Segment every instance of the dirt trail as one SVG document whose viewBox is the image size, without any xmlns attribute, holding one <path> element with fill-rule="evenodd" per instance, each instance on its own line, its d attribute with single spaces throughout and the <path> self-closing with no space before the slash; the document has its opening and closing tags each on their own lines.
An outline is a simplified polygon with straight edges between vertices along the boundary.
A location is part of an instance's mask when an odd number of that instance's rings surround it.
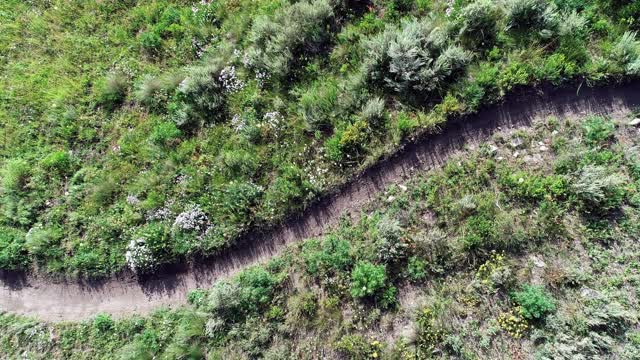
<svg viewBox="0 0 640 360">
<path fill-rule="evenodd" d="M 197 288 L 209 287 L 218 279 L 229 275 L 249 265 L 265 261 L 290 244 L 303 239 L 320 235 L 336 224 L 343 214 L 358 215 L 362 207 L 388 186 L 409 178 L 413 172 L 431 169 L 441 164 L 453 153 L 463 148 L 465 144 L 478 143 L 487 140 L 498 128 L 527 127 L 534 119 L 553 115 L 559 117 L 589 113 L 622 113 L 640 105 L 640 81 L 612 88 L 570 88 L 528 91 L 512 95 L 503 104 L 490 107 L 474 115 L 450 121 L 441 134 L 427 137 L 419 142 L 407 145 L 394 156 L 374 166 L 330 196 L 325 197 L 298 217 L 268 232 L 251 234 L 215 258 L 195 265 L 175 267 L 156 277 L 139 281 L 132 277 L 116 277 L 101 281 L 73 282 L 53 282 L 49 279 L 13 273 L 0 273 L 0 311 L 31 315 L 47 321 L 80 320 L 101 312 L 109 313 L 116 317 L 134 313 L 143 314 L 162 306 L 176 306 L 184 303 L 188 292 Z"/>
</svg>

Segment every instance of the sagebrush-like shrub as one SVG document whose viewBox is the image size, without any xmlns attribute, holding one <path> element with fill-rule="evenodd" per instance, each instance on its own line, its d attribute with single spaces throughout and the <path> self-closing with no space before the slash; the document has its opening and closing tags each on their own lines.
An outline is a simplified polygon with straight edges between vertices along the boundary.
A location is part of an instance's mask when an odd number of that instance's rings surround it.
<svg viewBox="0 0 640 360">
<path fill-rule="evenodd" d="M 225 118 L 226 101 L 225 90 L 220 80 L 220 74 L 224 67 L 220 59 L 214 59 L 207 64 L 191 68 L 184 79 L 178 87 L 176 94 L 176 101 L 172 105 L 171 110 L 174 120 L 179 127 L 186 130 L 195 130 L 204 124 L 215 123 Z"/>
<path fill-rule="evenodd" d="M 452 77 L 460 72 L 470 60 L 470 54 L 458 46 L 450 45 L 444 30 L 427 21 L 413 19 L 403 21 L 399 29 L 389 27 L 382 33 L 373 37 L 364 43 L 367 54 L 362 70 L 368 80 L 374 84 L 385 87 L 397 93 L 408 95 L 413 92 L 431 92 L 444 86 Z"/>
<path fill-rule="evenodd" d="M 307 124 L 308 130 L 322 130 L 326 129 L 330 126 L 337 111 L 336 107 L 338 103 L 338 86 L 336 81 L 328 81 L 321 84 L 315 84 L 301 95 L 299 102 L 300 106 L 300 112 Z"/>
<path fill-rule="evenodd" d="M 550 31 L 555 29 L 558 24 L 557 12 L 554 6 L 545 0 L 508 0 L 506 6 L 507 30 L 513 29 L 519 31 L 542 30 Z"/>
<path fill-rule="evenodd" d="M 376 97 L 367 101 L 367 102 L 363 107 L 361 114 L 362 118 L 373 128 L 379 128 L 383 127 L 386 121 L 385 107 L 385 103 L 383 99 L 378 97 Z"/>
<path fill-rule="evenodd" d="M 636 33 L 627 31 L 622 35 L 620 39 L 615 45 L 612 51 L 612 55 L 615 61 L 619 63 L 629 75 L 640 75 L 640 42 L 636 40 Z"/>
<path fill-rule="evenodd" d="M 472 43 L 484 47 L 490 45 L 493 41 L 496 35 L 497 28 L 496 27 L 500 14 L 500 8 L 495 5 L 493 1 L 487 0 L 481 0 L 473 2 L 461 9 L 459 17 L 459 24 L 460 28 L 459 33 L 463 38 Z"/>
<path fill-rule="evenodd" d="M 624 186 L 628 180 L 626 177 L 618 173 L 610 173 L 605 167 L 588 165 L 583 168 L 576 174 L 573 186 L 573 191 L 581 202 L 585 211 L 590 212 L 597 212 L 606 211 L 621 205 L 626 196 L 626 192 Z"/>
<path fill-rule="evenodd" d="M 327 26 L 329 22 L 333 17 L 333 9 L 331 3 L 327 0 L 304 0 L 284 7 L 273 16 L 260 16 L 255 19 L 249 36 L 251 45 L 247 52 L 246 63 L 258 73 L 266 73 L 267 77 L 278 80 L 285 79 L 290 72 L 299 54 L 304 51 L 307 55 L 318 52 L 322 43 L 326 41 L 328 35 Z"/>
<path fill-rule="evenodd" d="M 5 193 L 14 193 L 22 191 L 26 185 L 31 172 L 29 164 L 24 159 L 10 159 L 5 162 L 1 172 L 2 178 L 2 191 Z"/>
<path fill-rule="evenodd" d="M 109 111 L 113 111 L 123 103 L 127 95 L 128 83 L 128 79 L 122 73 L 116 72 L 108 75 L 104 81 L 98 89 L 97 96 L 97 104 Z"/>
<path fill-rule="evenodd" d="M 376 225 L 377 236 L 376 245 L 379 259 L 384 263 L 393 263 L 405 257 L 408 246 L 403 240 L 402 237 L 403 230 L 397 220 L 387 217 L 383 217 Z"/>
</svg>

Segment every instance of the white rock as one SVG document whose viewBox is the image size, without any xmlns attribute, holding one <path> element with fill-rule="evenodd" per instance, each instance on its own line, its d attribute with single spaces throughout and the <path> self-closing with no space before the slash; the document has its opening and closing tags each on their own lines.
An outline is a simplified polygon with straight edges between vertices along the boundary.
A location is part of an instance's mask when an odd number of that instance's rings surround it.
<svg viewBox="0 0 640 360">
<path fill-rule="evenodd" d="M 628 123 L 628 125 L 633 126 L 635 126 L 640 125 L 640 118 L 636 118 L 634 119 Z"/>
<path fill-rule="evenodd" d="M 404 185 L 401 184 L 397 186 L 404 192 L 407 191 L 407 187 Z"/>
<path fill-rule="evenodd" d="M 387 198 L 387 202 L 391 203 L 392 202 L 396 199 L 395 198 L 394 196 L 390 196 Z"/>
<path fill-rule="evenodd" d="M 539 148 L 540 151 L 547 151 L 548 149 L 545 145 L 541 145 Z"/>
<path fill-rule="evenodd" d="M 519 152 L 517 151 L 513 153 L 513 157 L 516 158 L 519 156 Z"/>
</svg>

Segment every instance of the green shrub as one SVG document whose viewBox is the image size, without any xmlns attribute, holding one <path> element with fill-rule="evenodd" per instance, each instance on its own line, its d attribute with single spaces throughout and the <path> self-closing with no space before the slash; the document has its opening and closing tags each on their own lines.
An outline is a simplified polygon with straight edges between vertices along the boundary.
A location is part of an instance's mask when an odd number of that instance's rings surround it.
<svg viewBox="0 0 640 360">
<path fill-rule="evenodd" d="M 63 176 L 68 175 L 73 172 L 74 168 L 74 162 L 69 152 L 67 151 L 54 151 L 46 156 L 42 161 L 42 164 L 44 168 L 55 173 Z"/>
<path fill-rule="evenodd" d="M 23 191 L 28 181 L 31 172 L 29 164 L 24 159 L 8 159 L 4 164 L 2 171 L 2 191 L 5 193 L 15 193 Z"/>
<path fill-rule="evenodd" d="M 527 319 L 536 320 L 542 320 L 551 312 L 555 311 L 555 303 L 551 296 L 545 291 L 543 287 L 531 285 L 523 285 L 520 291 L 517 291 L 511 294 L 512 299 L 519 305 L 522 316 Z"/>
<path fill-rule="evenodd" d="M 182 136 L 182 132 L 179 130 L 174 122 L 168 122 L 164 121 L 155 125 L 148 139 L 154 144 L 161 146 L 165 146 L 169 145 Z"/>
<path fill-rule="evenodd" d="M 563 198 L 567 196 L 570 190 L 569 182 L 564 176 L 558 175 L 543 176 L 532 174 L 523 171 L 519 171 L 514 173 L 502 174 L 499 179 L 500 184 L 506 187 L 512 195 L 524 200 L 535 201 L 543 200 L 546 196 L 551 196 L 555 198 Z"/>
<path fill-rule="evenodd" d="M 22 233 L 14 229 L 5 227 L 0 227 L 0 269 L 9 270 L 16 270 L 25 268 L 29 263 L 28 253 L 25 247 L 25 235 Z"/>
<path fill-rule="evenodd" d="M 25 247 L 32 256 L 39 257 L 43 257 L 54 254 L 58 250 L 57 246 L 63 235 L 62 229 L 60 227 L 52 226 L 48 227 L 38 226 L 33 226 L 27 233 L 25 237 Z"/>
<path fill-rule="evenodd" d="M 367 102 L 364 106 L 361 112 L 362 118 L 368 123 L 371 128 L 378 129 L 383 128 L 386 122 L 385 104 L 383 99 L 377 97 L 369 100 Z"/>
<path fill-rule="evenodd" d="M 243 311 L 248 312 L 256 311 L 269 303 L 279 282 L 277 278 L 268 271 L 261 267 L 257 266 L 246 269 L 237 275 L 236 281 L 240 287 L 240 303 Z"/>
<path fill-rule="evenodd" d="M 338 86 L 336 81 L 327 81 L 319 84 L 315 83 L 312 87 L 302 94 L 299 101 L 300 107 L 300 112 L 307 124 L 308 130 L 326 130 L 330 127 L 337 111 L 336 107 L 338 102 Z"/>
<path fill-rule="evenodd" d="M 573 184 L 573 190 L 577 197 L 581 202 L 585 211 L 590 212 L 600 212 L 609 210 L 620 206 L 626 197 L 626 192 L 624 185 L 628 183 L 628 179 L 624 176 L 618 173 L 610 173 L 605 167 L 588 165 L 583 168 L 576 175 Z"/>
<path fill-rule="evenodd" d="M 397 121 L 396 126 L 398 131 L 402 137 L 405 137 L 412 133 L 419 125 L 417 119 L 411 116 L 405 112 L 398 113 L 396 121 Z"/>
<path fill-rule="evenodd" d="M 376 248 L 378 257 L 382 263 L 389 264 L 394 263 L 404 258 L 405 258 L 408 246 L 402 239 L 403 231 L 398 221 L 389 217 L 383 217 L 376 225 Z"/>
<path fill-rule="evenodd" d="M 613 137 L 615 129 L 615 124 L 610 120 L 600 116 L 589 116 L 583 126 L 583 134 L 588 144 L 594 146 L 599 146 L 606 145 Z"/>
<path fill-rule="evenodd" d="M 427 275 L 427 262 L 420 258 L 415 256 L 409 258 L 407 269 L 407 274 L 409 279 L 413 281 L 419 281 L 425 279 Z"/>
<path fill-rule="evenodd" d="M 305 0 L 281 8 L 271 17 L 263 15 L 255 19 L 249 35 L 251 45 L 247 52 L 247 58 L 249 65 L 258 73 L 262 73 L 275 80 L 284 80 L 291 70 L 296 67 L 295 61 L 299 59 L 300 52 L 304 51 L 306 56 L 319 52 L 321 44 L 325 42 L 328 35 L 326 29 L 333 16 L 332 4 L 326 0 Z"/>
<path fill-rule="evenodd" d="M 351 265 L 353 260 L 350 255 L 350 243 L 346 240 L 340 238 L 334 235 L 329 235 L 321 242 L 311 240 L 305 242 L 303 246 L 303 250 L 301 255 L 305 262 L 305 267 L 307 272 L 312 275 L 325 275 L 330 276 L 339 274 L 345 270 Z"/>
<path fill-rule="evenodd" d="M 139 38 L 140 44 L 143 50 L 150 54 L 155 54 L 161 49 L 162 45 L 162 40 L 159 34 L 154 30 L 150 30 L 142 33 Z"/>
<path fill-rule="evenodd" d="M 554 7 L 549 4 L 546 0 L 508 0 L 506 6 L 507 30 L 511 29 L 519 31 L 542 30 L 548 30 L 555 29 L 558 24 L 557 14 Z"/>
<path fill-rule="evenodd" d="M 175 102 L 169 105 L 174 120 L 178 127 L 187 130 L 195 130 L 201 126 L 206 124 L 215 123 L 225 118 L 226 98 L 224 94 L 224 88 L 220 80 L 220 74 L 224 67 L 222 62 L 218 59 L 214 59 L 205 65 L 193 67 L 188 72 L 185 78 L 180 84 L 176 92 Z"/>
<path fill-rule="evenodd" d="M 388 28 L 382 33 L 373 37 L 364 43 L 367 53 L 362 70 L 369 82 L 401 94 L 410 95 L 416 92 L 425 94 L 444 87 L 453 77 L 461 72 L 470 60 L 470 54 L 458 46 L 448 44 L 448 39 L 442 29 L 427 21 L 419 21 L 414 19 L 403 21 L 399 29 Z"/>
<path fill-rule="evenodd" d="M 106 314 L 99 314 L 94 318 L 93 323 L 93 327 L 94 331 L 98 334 L 101 334 L 106 333 L 113 329 L 114 325 L 114 322 L 110 315 Z"/>
<path fill-rule="evenodd" d="M 384 287 L 387 279 L 384 265 L 375 265 L 369 262 L 360 261 L 354 268 L 351 274 L 351 295 L 356 298 L 362 298 L 369 297 L 375 294 Z"/>
<path fill-rule="evenodd" d="M 102 84 L 98 86 L 97 97 L 97 104 L 108 111 L 113 111 L 123 103 L 127 95 L 128 83 L 126 76 L 121 73 L 113 73 L 108 75 Z"/>
<path fill-rule="evenodd" d="M 459 34 L 467 41 L 475 46 L 483 48 L 490 46 L 494 41 L 497 29 L 497 22 L 500 15 L 500 10 L 491 0 L 481 0 L 473 2 L 461 9 L 458 19 L 460 28 Z"/>
</svg>

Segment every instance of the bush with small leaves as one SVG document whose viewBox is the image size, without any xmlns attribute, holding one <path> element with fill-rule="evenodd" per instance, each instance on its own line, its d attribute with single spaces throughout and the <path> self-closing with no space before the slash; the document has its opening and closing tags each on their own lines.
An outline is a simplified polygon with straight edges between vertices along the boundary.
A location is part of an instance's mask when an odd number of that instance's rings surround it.
<svg viewBox="0 0 640 360">
<path fill-rule="evenodd" d="M 24 190 L 31 173 L 31 169 L 27 161 L 20 159 L 10 159 L 5 161 L 4 165 L 1 172 L 2 178 L 1 182 L 2 184 L 2 192 L 5 194 L 14 194 Z"/>
<path fill-rule="evenodd" d="M 246 63 L 258 73 L 263 73 L 276 80 L 285 80 L 294 66 L 294 62 L 299 59 L 299 53 L 304 51 L 306 56 L 319 52 L 321 44 L 327 40 L 327 26 L 333 17 L 333 8 L 329 0 L 305 0 L 283 7 L 273 16 L 260 16 L 255 19 L 249 36 L 251 45 L 247 51 Z"/>
<path fill-rule="evenodd" d="M 394 263 L 404 258 L 405 258 L 408 247 L 407 243 L 402 240 L 403 230 L 397 220 L 389 217 L 385 216 L 376 224 L 376 233 L 377 237 L 376 242 L 376 248 L 380 261 L 386 264 Z"/>
<path fill-rule="evenodd" d="M 373 37 L 364 43 L 367 54 L 362 70 L 367 80 L 375 85 L 387 88 L 397 93 L 409 96 L 414 93 L 428 93 L 444 87 L 452 78 L 463 70 L 471 58 L 470 53 L 455 45 L 451 45 L 444 30 L 428 21 L 412 19 L 403 21 L 399 29 L 389 27 L 382 33 Z"/>
<path fill-rule="evenodd" d="M 225 115 L 226 98 L 223 85 L 219 79 L 224 66 L 220 59 L 214 59 L 204 65 L 191 68 L 187 75 L 177 88 L 175 100 L 170 106 L 174 121 L 180 128 L 193 131 L 206 124 L 215 123 L 223 119 Z"/>
<path fill-rule="evenodd" d="M 303 117 L 309 130 L 327 130 L 332 124 L 332 122 L 337 113 L 338 95 L 338 85 L 336 81 L 327 81 L 319 84 L 315 84 L 300 96 L 299 102 L 300 106 L 299 112 Z"/>
<path fill-rule="evenodd" d="M 511 294 L 512 300 L 520 306 L 520 312 L 524 318 L 532 320 L 542 320 L 550 313 L 554 311 L 556 307 L 553 298 L 547 293 L 543 287 L 531 285 L 523 285 L 520 290 Z"/>
<path fill-rule="evenodd" d="M 545 32 L 555 31 L 559 24 L 559 20 L 557 14 L 555 6 L 544 0 L 508 0 L 506 6 L 507 30 L 525 31 L 538 30 L 544 33 Z"/>
<path fill-rule="evenodd" d="M 369 262 L 361 261 L 354 268 L 351 274 L 351 295 L 355 298 L 366 298 L 374 295 L 384 288 L 387 279 L 385 265 L 376 265 Z"/>
<path fill-rule="evenodd" d="M 625 32 L 620 39 L 615 45 L 612 51 L 612 56 L 614 60 L 620 64 L 628 75 L 640 75 L 640 41 L 635 40 L 637 33 L 633 32 Z"/>
<path fill-rule="evenodd" d="M 168 146 L 173 143 L 182 136 L 182 132 L 177 127 L 174 122 L 167 121 L 163 121 L 155 125 L 150 134 L 149 139 L 150 142 L 156 145 L 163 146 Z"/>
<path fill-rule="evenodd" d="M 500 8 L 493 3 L 495 2 L 488 0 L 480 0 L 471 3 L 461 9 L 458 19 L 460 28 L 459 33 L 464 40 L 473 45 L 478 47 L 485 48 L 492 45 L 495 39 L 497 30 L 497 22 L 500 16 Z"/>
<path fill-rule="evenodd" d="M 103 83 L 99 85 L 97 93 L 97 104 L 108 111 L 113 111 L 123 103 L 127 94 L 128 84 L 128 80 L 124 74 L 117 72 L 107 76 Z"/>
<path fill-rule="evenodd" d="M 27 249 L 25 247 L 25 234 L 17 230 L 6 227 L 0 227 L 0 269 L 9 270 L 25 269 L 29 262 Z"/>
<path fill-rule="evenodd" d="M 626 196 L 626 191 L 624 185 L 628 183 L 628 179 L 623 175 L 619 173 L 612 173 L 603 167 L 588 165 L 581 169 L 575 176 L 573 184 L 573 190 L 577 197 L 581 202 L 585 211 L 590 212 L 605 212 L 621 205 Z"/>
<path fill-rule="evenodd" d="M 386 122 L 385 103 L 383 99 L 378 97 L 376 97 L 367 101 L 362 110 L 361 113 L 362 118 L 368 123 L 371 128 L 378 129 L 383 128 Z"/>
</svg>

